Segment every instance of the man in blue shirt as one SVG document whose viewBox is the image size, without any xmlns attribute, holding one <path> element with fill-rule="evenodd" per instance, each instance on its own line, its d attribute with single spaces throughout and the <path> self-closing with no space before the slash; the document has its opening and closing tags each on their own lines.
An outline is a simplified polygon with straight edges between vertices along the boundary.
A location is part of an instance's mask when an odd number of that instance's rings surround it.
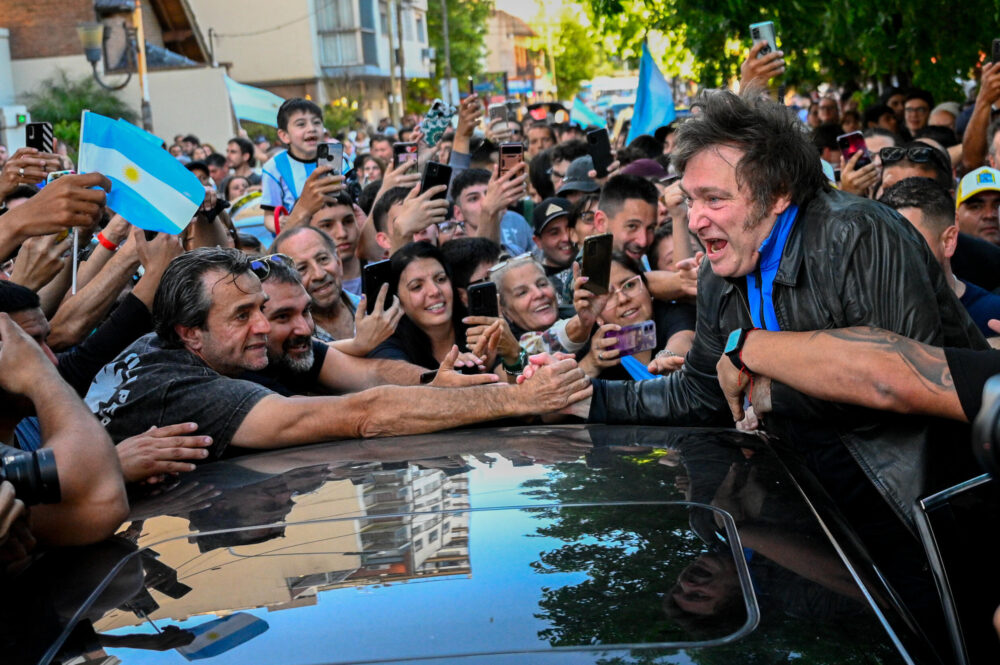
<svg viewBox="0 0 1000 665">
<path fill-rule="evenodd" d="M 974 284 L 956 277 L 951 269 L 951 258 L 956 250 L 959 230 L 953 213 L 955 206 L 950 192 L 934 181 L 926 178 L 908 178 L 897 183 L 885 191 L 880 201 L 895 209 L 910 222 L 923 237 L 940 265 L 951 288 L 984 336 L 991 337 L 996 335 L 987 325 L 989 320 L 1000 318 L 1000 297 Z"/>
</svg>

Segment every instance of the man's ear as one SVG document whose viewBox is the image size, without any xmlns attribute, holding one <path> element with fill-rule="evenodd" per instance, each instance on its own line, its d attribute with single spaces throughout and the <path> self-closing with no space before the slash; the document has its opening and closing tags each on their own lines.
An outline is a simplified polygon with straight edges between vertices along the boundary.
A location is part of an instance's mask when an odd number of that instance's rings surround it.
<svg viewBox="0 0 1000 665">
<path fill-rule="evenodd" d="M 391 247 L 391 242 L 388 234 L 382 231 L 378 231 L 375 236 L 376 242 L 383 250 L 389 251 Z"/>
<path fill-rule="evenodd" d="M 180 338 L 185 347 L 192 352 L 197 352 L 201 350 L 203 346 L 203 338 L 205 331 L 201 328 L 183 326 L 178 324 L 174 326 L 175 332 Z"/>
<path fill-rule="evenodd" d="M 537 248 L 541 249 L 541 245 L 539 236 L 538 235 L 534 235 L 533 234 L 532 239 L 534 243 Z"/>
<path fill-rule="evenodd" d="M 777 197 L 770 211 L 772 215 L 776 217 L 786 211 L 791 204 L 791 194 L 784 194 Z"/>
<path fill-rule="evenodd" d="M 939 241 L 943 250 L 943 256 L 949 259 L 953 257 L 957 247 L 957 241 L 959 233 L 957 224 L 951 224 L 940 234 Z"/>
<path fill-rule="evenodd" d="M 607 227 L 608 217 L 604 212 L 599 209 L 595 211 L 594 220 L 594 228 L 595 232 L 603 233 L 607 233 Z"/>
</svg>

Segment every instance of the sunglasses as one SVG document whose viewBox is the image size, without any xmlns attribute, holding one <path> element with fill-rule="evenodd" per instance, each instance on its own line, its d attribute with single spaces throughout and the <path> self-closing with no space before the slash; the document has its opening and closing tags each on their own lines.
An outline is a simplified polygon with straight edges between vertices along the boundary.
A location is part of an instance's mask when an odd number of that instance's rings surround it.
<svg viewBox="0 0 1000 665">
<path fill-rule="evenodd" d="M 284 254 L 277 253 L 253 259 L 250 263 L 250 271 L 262 281 L 266 280 L 270 274 L 272 265 L 275 263 L 294 269 L 294 262 L 291 258 Z"/>
<path fill-rule="evenodd" d="M 519 255 L 503 260 L 491 267 L 488 271 L 488 275 L 491 276 L 495 273 L 504 269 L 508 266 L 517 263 L 525 261 L 532 258 L 532 254 L 530 252 L 526 252 Z"/>
<path fill-rule="evenodd" d="M 951 172 L 951 165 L 947 163 L 939 151 L 932 147 L 928 146 L 926 147 L 912 147 L 908 148 L 898 147 L 885 147 L 880 150 L 879 154 L 883 164 L 896 162 L 906 159 L 914 163 L 926 163 L 933 162 L 946 172 Z"/>
</svg>

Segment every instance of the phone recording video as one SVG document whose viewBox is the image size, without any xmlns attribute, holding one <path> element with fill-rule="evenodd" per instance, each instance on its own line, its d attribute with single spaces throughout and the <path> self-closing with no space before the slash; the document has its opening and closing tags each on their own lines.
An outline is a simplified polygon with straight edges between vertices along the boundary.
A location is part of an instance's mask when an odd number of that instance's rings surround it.
<svg viewBox="0 0 1000 665">
<path fill-rule="evenodd" d="M 499 175 L 501 176 L 517 167 L 517 165 L 524 161 L 524 146 L 520 143 L 503 143 L 500 147 L 499 170 Z"/>
<path fill-rule="evenodd" d="M 40 152 L 49 153 L 53 153 L 54 149 L 54 136 L 52 124 L 48 122 L 33 122 L 26 125 L 25 143 L 26 147 L 35 148 Z"/>
<path fill-rule="evenodd" d="M 470 285 L 467 290 L 469 301 L 469 311 L 470 315 L 474 316 L 499 317 L 496 285 L 491 281 L 488 281 Z"/>
<path fill-rule="evenodd" d="M 768 44 L 762 48 L 757 54 L 757 58 L 763 57 L 777 50 L 776 37 L 773 21 L 755 23 L 750 25 L 750 32 L 753 45 L 763 40 Z"/>
<path fill-rule="evenodd" d="M 382 285 L 390 281 L 391 273 L 390 260 L 386 259 L 381 261 L 366 264 L 362 269 L 362 291 L 366 300 L 366 313 L 370 315 L 375 311 L 376 302 Z"/>
<path fill-rule="evenodd" d="M 588 236 L 584 242 L 581 274 L 589 279 L 582 287 L 599 296 L 609 291 L 613 244 L 613 235 L 609 233 Z"/>
<path fill-rule="evenodd" d="M 421 180 L 420 192 L 423 193 L 427 191 L 431 188 L 440 185 L 445 185 L 446 189 L 433 196 L 431 200 L 444 199 L 447 197 L 447 186 L 450 185 L 452 170 L 450 166 L 436 162 L 431 161 L 426 163 Z"/>
<path fill-rule="evenodd" d="M 410 142 L 398 142 L 393 145 L 393 165 L 398 168 L 403 162 L 410 162 L 415 166 L 418 160 L 418 147 L 416 143 Z"/>
</svg>

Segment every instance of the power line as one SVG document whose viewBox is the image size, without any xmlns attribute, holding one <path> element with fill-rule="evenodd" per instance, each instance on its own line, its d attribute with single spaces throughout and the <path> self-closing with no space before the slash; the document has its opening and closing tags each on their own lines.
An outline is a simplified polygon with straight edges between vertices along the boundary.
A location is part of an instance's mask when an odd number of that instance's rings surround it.
<svg viewBox="0 0 1000 665">
<path fill-rule="evenodd" d="M 335 0 L 327 0 L 322 7 L 318 7 L 313 11 L 305 15 L 282 24 L 272 27 L 250 32 L 227 34 L 212 31 L 216 37 L 229 38 L 235 38 L 255 36 L 277 31 L 305 20 L 313 16 L 321 9 L 325 9 L 332 5 Z"/>
</svg>

